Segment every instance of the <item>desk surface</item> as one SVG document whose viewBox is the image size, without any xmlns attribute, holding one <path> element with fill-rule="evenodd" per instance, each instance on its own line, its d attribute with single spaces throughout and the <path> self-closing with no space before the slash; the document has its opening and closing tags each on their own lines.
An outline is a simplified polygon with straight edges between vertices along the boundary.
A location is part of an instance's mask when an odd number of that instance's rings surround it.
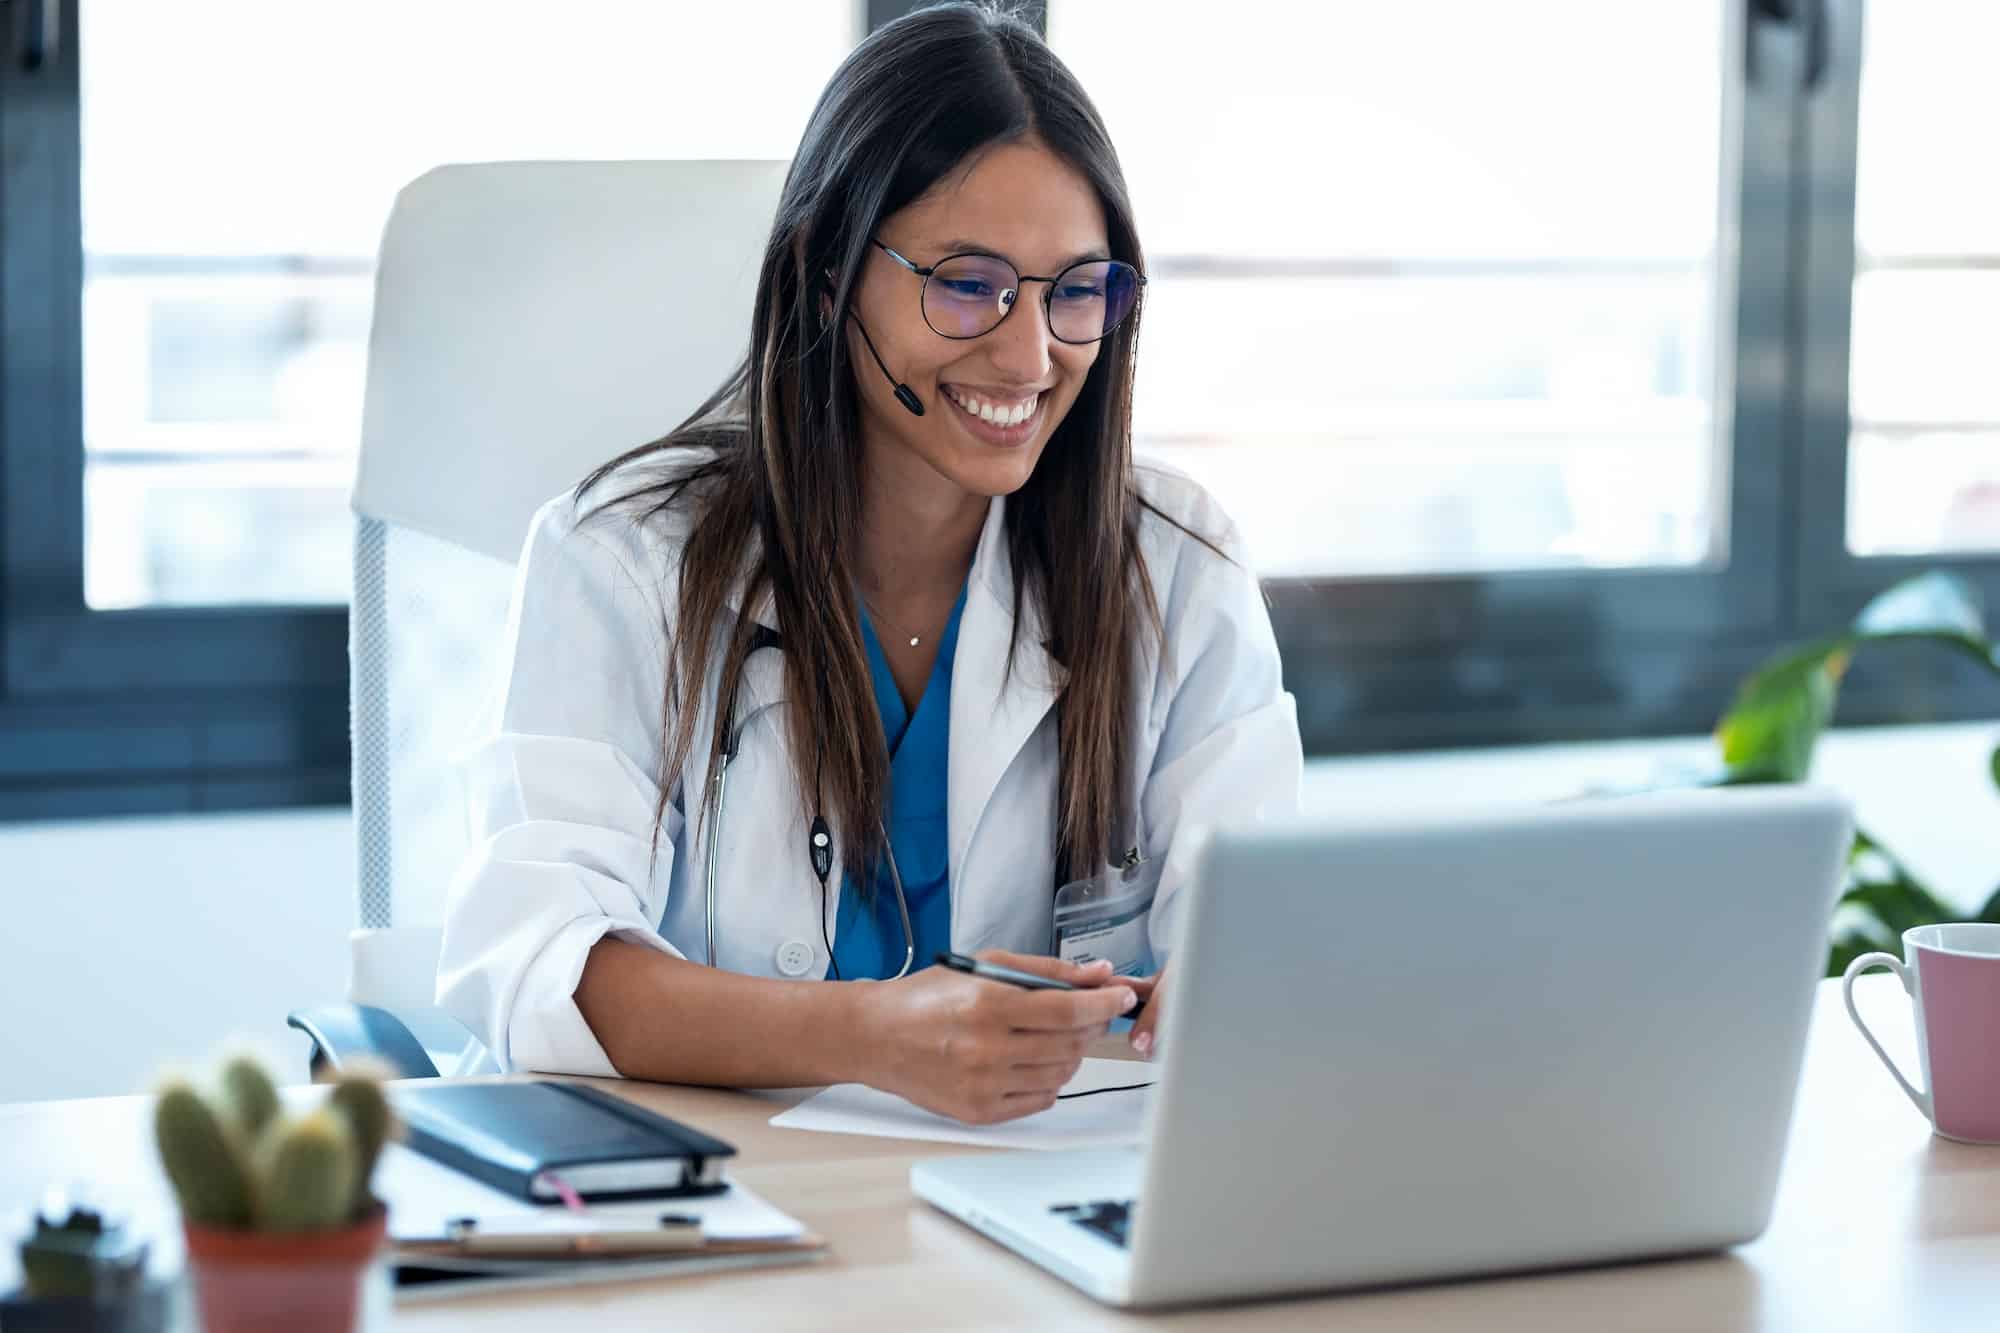
<svg viewBox="0 0 2000 1333">
<path fill-rule="evenodd" d="M 397 1312 L 395 1327 L 424 1330 L 540 1330 L 563 1318 L 587 1318 L 592 1330 L 729 1327 L 772 1329 L 1054 1329 L 1159 1324 L 1259 1329 L 1706 1330 L 1993 1329 L 2000 1286 L 2000 1151 L 1936 1139 L 1868 1052 L 1842 1011 L 1836 982 L 1819 991 L 1798 1106 L 1772 1227 L 1760 1240 L 1727 1255 L 1141 1317 L 1110 1311 L 911 1197 L 907 1181 L 911 1161 L 958 1147 L 773 1129 L 766 1121 L 798 1094 L 755 1094 L 643 1084 L 612 1084 L 618 1091 L 737 1143 L 741 1178 L 831 1240 L 831 1257 L 814 1266 L 465 1300 Z M 95 1178 L 163 1198 L 147 1132 L 147 1099 L 131 1097 L 0 1106 L 0 1212 L 12 1212 L 52 1181 Z M 1861 1003 L 1892 1050 L 1908 1061 L 1914 1045 L 1907 1005 L 1891 978 L 1864 981 Z"/>
</svg>

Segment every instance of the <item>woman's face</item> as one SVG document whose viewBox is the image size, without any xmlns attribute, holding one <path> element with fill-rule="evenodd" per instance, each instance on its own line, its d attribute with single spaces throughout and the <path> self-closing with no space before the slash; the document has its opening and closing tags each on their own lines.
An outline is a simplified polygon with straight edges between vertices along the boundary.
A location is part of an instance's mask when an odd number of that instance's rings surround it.
<svg viewBox="0 0 2000 1333">
<path fill-rule="evenodd" d="M 847 331 L 861 405 L 864 443 L 872 465 L 908 476 L 907 464 L 919 463 L 966 493 L 985 497 L 1011 493 L 1027 482 L 1050 435 L 1075 401 L 1102 344 L 1064 344 L 1051 335 L 1044 298 L 1048 284 L 1024 281 L 1009 314 L 992 330 L 966 341 L 946 338 L 927 325 L 920 300 L 925 281 L 871 245 L 854 306 L 890 373 L 913 390 L 926 409 L 920 418 L 901 405 L 856 330 Z M 926 268 L 955 253 L 974 251 L 1004 257 L 1020 274 L 1053 276 L 1079 259 L 1110 257 L 1103 211 L 1087 179 L 1033 137 L 994 147 L 883 222 L 875 237 L 913 263 Z"/>
</svg>

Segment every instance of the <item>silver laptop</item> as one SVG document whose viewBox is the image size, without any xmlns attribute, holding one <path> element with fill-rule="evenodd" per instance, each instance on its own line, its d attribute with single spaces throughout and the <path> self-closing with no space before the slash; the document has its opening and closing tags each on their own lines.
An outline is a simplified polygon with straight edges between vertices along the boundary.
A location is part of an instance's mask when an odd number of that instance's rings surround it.
<svg viewBox="0 0 2000 1333">
<path fill-rule="evenodd" d="M 1100 1299 L 1121 1306 L 1187 1303 L 1714 1250 L 1753 1239 L 1768 1224 L 1813 999 L 1850 834 L 1850 811 L 1837 795 L 1805 787 L 1765 787 L 1655 794 L 1483 812 L 1294 823 L 1215 834 L 1204 845 L 1185 920 L 1145 1144 L 1127 1149 L 996 1154 L 928 1160 L 912 1168 L 915 1193 Z"/>
</svg>

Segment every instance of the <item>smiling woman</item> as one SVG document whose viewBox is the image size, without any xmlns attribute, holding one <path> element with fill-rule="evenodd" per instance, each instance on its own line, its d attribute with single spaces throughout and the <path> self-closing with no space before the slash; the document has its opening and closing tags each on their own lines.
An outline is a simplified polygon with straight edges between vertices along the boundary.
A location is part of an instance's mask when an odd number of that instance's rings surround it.
<svg viewBox="0 0 2000 1333">
<path fill-rule="evenodd" d="M 1050 1106 L 1092 1037 L 1159 989 L 1186 886 L 1183 848 L 1196 823 L 1250 818 L 1298 803 L 1300 741 L 1264 602 L 1229 518 L 1187 477 L 1132 461 L 1129 417 L 1145 267 L 1118 160 L 1091 101 L 1030 25 L 990 5 L 943 4 L 888 24 L 855 49 L 821 95 L 789 170 L 760 268 L 747 357 L 681 427 L 610 462 L 537 514 L 518 577 L 506 691 L 467 768 L 475 849 L 452 884 L 439 992 L 506 1066 L 745 1085 L 865 1082 L 966 1120 L 1003 1120 Z M 1115 876 L 1121 930 L 1056 929 L 1057 886 Z M 984 955 L 1082 988 L 1030 994 L 926 964 L 945 949 Z M 1154 999 L 1134 1030 L 1146 1052 L 1165 999 Z"/>
<path fill-rule="evenodd" d="M 923 281 L 921 305 L 925 325 L 940 337 L 961 341 L 979 338 L 995 329 L 1017 306 L 1021 283 L 1044 283 L 1043 311 L 1050 337 L 1059 343 L 1092 347 L 1115 330 L 1134 309 L 1145 279 L 1131 263 L 1083 256 L 1067 261 L 1053 278 L 1023 275 L 1003 256 L 979 248 L 979 241 L 960 239 L 939 243 L 953 253 L 931 266 L 918 265 L 876 238 L 875 247 Z M 976 432 L 992 444 L 1025 444 L 1034 432 L 1009 430 L 1034 416 L 1046 391 L 1037 385 L 983 389 L 976 385 L 947 380 L 939 386 L 948 399 L 990 430 Z M 968 171 L 988 193 L 1006 192 L 1010 198 L 970 203 L 970 212 L 990 214 L 1021 196 L 1004 181 L 1008 171 L 1036 182 L 1059 180 L 1067 166 L 1036 139 L 1000 150 L 1003 166 L 983 165 Z M 914 415 L 923 416 L 922 400 L 898 382 L 896 400 Z"/>
<path fill-rule="evenodd" d="M 1089 180 L 1034 136 L 983 152 L 880 227 L 853 298 L 853 323 L 873 332 L 876 345 L 922 404 L 927 386 L 957 408 L 936 418 L 914 413 L 871 381 L 861 391 L 865 459 L 868 440 L 898 444 L 965 497 L 1012 493 L 1030 478 L 1053 429 L 1069 412 L 1099 354 L 1107 330 L 1101 309 L 1093 328 L 1072 309 L 1090 297 L 1066 294 L 1058 329 L 1056 282 L 1088 291 L 1089 272 L 1070 275 L 1070 260 L 1049 264 L 1066 270 L 1059 278 L 1022 278 L 1005 254 L 1035 261 L 1104 250 L 1104 211 Z M 1018 300 L 1022 282 L 1042 283 L 1043 300 Z M 932 266 L 912 263 L 905 254 L 945 256 Z M 976 522 L 984 506 L 970 504 L 965 510 Z M 975 233 L 981 240 L 944 240 Z"/>
</svg>

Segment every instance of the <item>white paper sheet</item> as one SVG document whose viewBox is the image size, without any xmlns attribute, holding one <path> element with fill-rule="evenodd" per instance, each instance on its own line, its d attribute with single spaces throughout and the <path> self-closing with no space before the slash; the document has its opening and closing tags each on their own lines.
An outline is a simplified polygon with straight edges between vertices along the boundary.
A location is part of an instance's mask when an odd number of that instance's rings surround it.
<svg viewBox="0 0 2000 1333">
<path fill-rule="evenodd" d="M 831 1087 L 771 1119 L 774 1127 L 1025 1149 L 1112 1147 L 1140 1142 L 1152 1093 L 1146 1089 L 1099 1091 L 1152 1083 L 1157 1071 L 1148 1063 L 1087 1057 L 1063 1093 L 1096 1093 L 1061 1101 L 1046 1111 L 998 1125 L 972 1126 L 926 1111 L 897 1096 L 854 1083 Z"/>
<path fill-rule="evenodd" d="M 391 1240 L 434 1239 L 444 1235 L 448 1219 L 475 1216 L 486 1230 L 505 1231 L 508 1219 L 563 1211 L 561 1205 L 534 1206 L 398 1144 L 386 1146 L 375 1179 L 376 1192 L 388 1203 Z M 804 1234 L 803 1225 L 734 1181 L 726 1193 L 712 1197 L 659 1199 L 589 1204 L 590 1218 L 607 1225 L 651 1220 L 666 1212 L 700 1216 L 705 1240 L 789 1239 Z"/>
</svg>

